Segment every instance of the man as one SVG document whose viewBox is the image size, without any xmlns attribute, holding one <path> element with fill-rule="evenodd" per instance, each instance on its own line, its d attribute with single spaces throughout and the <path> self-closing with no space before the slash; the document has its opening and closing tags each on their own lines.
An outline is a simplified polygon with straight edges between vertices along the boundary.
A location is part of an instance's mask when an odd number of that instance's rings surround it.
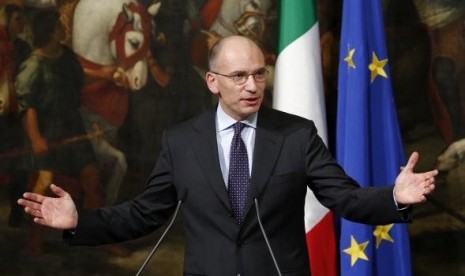
<svg viewBox="0 0 465 276">
<path fill-rule="evenodd" d="M 79 187 L 82 192 L 82 204 L 89 208 L 96 208 L 104 205 L 104 197 L 100 177 L 100 173 L 92 147 L 89 139 L 93 138 L 86 135 L 86 130 L 79 111 L 81 105 L 80 96 L 80 91 L 84 82 L 83 70 L 74 52 L 69 48 L 61 43 L 65 35 L 59 12 L 52 9 L 45 9 L 35 13 L 32 22 L 33 45 L 34 49 L 31 55 L 22 65 L 16 80 L 16 89 L 21 117 L 29 146 L 32 150 L 27 165 L 30 170 L 37 172 L 37 178 L 33 185 L 33 192 L 45 195 L 52 180 L 57 176 L 63 176 L 78 180 Z M 42 237 L 40 228 L 33 228 L 31 239 L 28 246 L 32 253 L 38 255 L 42 253 Z M 103 248 L 115 255 L 124 257 L 129 255 L 126 249 L 115 245 L 109 245 Z"/>
<path fill-rule="evenodd" d="M 25 222 L 21 208 L 15 203 L 25 190 L 28 174 L 22 163 L 23 161 L 20 155 L 15 155 L 13 152 L 23 147 L 24 134 L 21 125 L 17 111 L 18 110 L 15 87 L 15 80 L 21 63 L 29 57 L 31 49 L 28 43 L 20 38 L 25 26 L 23 15 L 23 9 L 16 4 L 7 4 L 1 8 L 4 16 L 4 25 L 0 25 L 0 142 L 0 173 L 6 173 L 10 176 L 9 187 L 10 213 L 8 221 L 9 226 L 14 227 L 19 227 Z"/>
<path fill-rule="evenodd" d="M 254 199 L 258 202 L 260 216 L 282 273 L 286 275 L 309 275 L 309 269 L 304 226 L 304 203 L 307 184 L 323 204 L 345 218 L 365 223 L 380 224 L 409 221 L 409 208 L 403 206 L 424 201 L 434 188 L 434 177 L 438 172 L 412 173 L 419 155 L 414 152 L 406 166 L 398 176 L 394 187 L 362 189 L 337 165 L 320 139 L 312 122 L 289 114 L 262 107 L 266 75 L 264 56 L 257 45 L 245 37 L 231 36 L 221 40 L 212 48 L 209 61 L 210 71 L 205 75 L 209 90 L 220 98 L 217 108 L 164 132 L 160 157 L 144 191 L 134 199 L 113 207 L 78 212 L 68 193 L 54 185 L 50 187 L 59 198 L 52 198 L 27 192 L 19 202 L 38 224 L 71 231 L 65 232 L 71 244 L 92 245 L 136 238 L 154 231 L 168 219 L 178 200 L 183 200 L 183 217 L 186 241 L 184 275 L 277 275 L 259 226 Z M 241 134 L 248 153 L 236 149 L 236 142 L 243 145 L 234 133 L 237 120 L 245 125 Z M 245 172 L 248 176 L 242 178 L 246 184 L 237 185 L 236 173 Z M 241 189 L 239 185 L 247 185 L 246 193 Z"/>
</svg>

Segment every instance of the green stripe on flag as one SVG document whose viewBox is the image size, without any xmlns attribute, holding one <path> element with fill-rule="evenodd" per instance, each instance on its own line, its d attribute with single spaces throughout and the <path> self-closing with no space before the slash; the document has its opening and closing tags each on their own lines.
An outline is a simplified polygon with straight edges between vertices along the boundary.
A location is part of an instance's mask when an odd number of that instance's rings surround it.
<svg viewBox="0 0 465 276">
<path fill-rule="evenodd" d="M 280 8 L 280 18 L 281 22 L 279 30 L 279 34 L 278 51 L 279 53 L 288 45 L 310 29 L 313 25 L 317 23 L 317 15 L 315 3 L 313 0 L 289 0 L 285 1 L 281 1 Z"/>
</svg>

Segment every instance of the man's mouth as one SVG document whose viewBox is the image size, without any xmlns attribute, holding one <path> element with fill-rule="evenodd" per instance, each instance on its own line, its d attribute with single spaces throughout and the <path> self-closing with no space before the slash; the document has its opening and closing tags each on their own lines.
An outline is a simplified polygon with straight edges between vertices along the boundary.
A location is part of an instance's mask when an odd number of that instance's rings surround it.
<svg viewBox="0 0 465 276">
<path fill-rule="evenodd" d="M 249 98 L 243 99 L 241 100 L 246 103 L 248 105 L 254 105 L 258 104 L 259 98 L 255 98 L 257 97 L 253 98 Z"/>
</svg>

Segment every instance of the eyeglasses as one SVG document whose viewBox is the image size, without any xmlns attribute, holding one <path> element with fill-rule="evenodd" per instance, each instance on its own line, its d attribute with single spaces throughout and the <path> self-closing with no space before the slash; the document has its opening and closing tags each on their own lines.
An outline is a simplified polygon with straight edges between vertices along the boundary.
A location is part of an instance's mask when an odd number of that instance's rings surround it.
<svg viewBox="0 0 465 276">
<path fill-rule="evenodd" d="M 245 72 L 239 72 L 229 75 L 222 74 L 217 72 L 211 71 L 211 73 L 229 78 L 237 85 L 241 85 L 247 82 L 249 76 L 253 76 L 254 80 L 257 82 L 264 82 L 266 79 L 269 72 L 265 69 L 263 68 L 249 74 Z"/>
</svg>

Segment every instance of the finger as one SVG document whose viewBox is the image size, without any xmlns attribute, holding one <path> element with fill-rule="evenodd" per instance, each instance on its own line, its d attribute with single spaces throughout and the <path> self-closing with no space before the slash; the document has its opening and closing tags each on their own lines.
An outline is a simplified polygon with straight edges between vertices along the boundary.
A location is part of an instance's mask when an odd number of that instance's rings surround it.
<svg viewBox="0 0 465 276">
<path fill-rule="evenodd" d="M 28 211 L 29 214 L 35 217 L 42 218 L 42 214 L 40 210 L 32 210 L 32 209 Z"/>
<path fill-rule="evenodd" d="M 412 172 L 419 158 L 419 156 L 418 152 L 413 152 L 410 156 L 408 161 L 405 167 L 404 166 L 404 171 L 410 172 L 411 170 Z"/>
<path fill-rule="evenodd" d="M 55 194 L 60 197 L 63 197 L 69 194 L 64 190 L 58 186 L 54 184 L 52 184 L 51 183 L 50 188 L 54 194 Z"/>
<path fill-rule="evenodd" d="M 426 173 L 422 174 L 422 175 L 420 179 L 423 179 L 423 182 L 425 182 L 427 186 L 428 185 L 434 183 L 435 183 L 435 172 L 430 172 Z"/>
<path fill-rule="evenodd" d="M 430 185 L 426 187 L 426 191 L 425 191 L 424 195 L 428 195 L 432 193 L 433 193 L 434 189 L 435 189 L 435 185 L 433 184 L 431 185 Z"/>
<path fill-rule="evenodd" d="M 420 202 L 424 202 L 428 200 L 427 199 L 425 195 L 422 195 L 420 198 Z"/>
<path fill-rule="evenodd" d="M 18 199 L 17 203 L 22 206 L 24 207 L 28 207 L 37 209 L 36 207 L 41 205 L 37 203 L 36 202 L 24 199 Z"/>
<path fill-rule="evenodd" d="M 427 178 L 433 178 L 438 175 L 439 171 L 437 170 L 431 170 L 433 171 L 429 171 L 425 173 Z"/>
<path fill-rule="evenodd" d="M 434 180 L 432 179 L 426 179 L 425 182 L 425 187 L 428 187 L 434 184 Z"/>
<path fill-rule="evenodd" d="M 24 207 L 29 208 L 36 210 L 41 210 L 42 204 L 34 202 L 30 202 L 27 204 L 28 205 Z"/>
<path fill-rule="evenodd" d="M 36 209 L 34 209 L 30 207 L 26 207 L 24 210 L 26 213 L 34 217 L 42 217 L 41 211 Z"/>
<path fill-rule="evenodd" d="M 432 183 L 429 187 L 429 193 L 432 193 L 434 190 L 435 189 L 435 185 L 433 184 Z"/>
<path fill-rule="evenodd" d="M 39 202 L 39 203 L 43 202 L 43 201 L 45 197 L 42 195 L 35 193 L 33 193 L 27 192 L 23 194 L 23 196 L 24 198 L 30 200 L 30 201 Z"/>
<path fill-rule="evenodd" d="M 35 223 L 41 225 L 46 226 L 50 226 L 46 223 L 45 219 L 38 217 L 36 217 L 33 219 Z"/>
</svg>

